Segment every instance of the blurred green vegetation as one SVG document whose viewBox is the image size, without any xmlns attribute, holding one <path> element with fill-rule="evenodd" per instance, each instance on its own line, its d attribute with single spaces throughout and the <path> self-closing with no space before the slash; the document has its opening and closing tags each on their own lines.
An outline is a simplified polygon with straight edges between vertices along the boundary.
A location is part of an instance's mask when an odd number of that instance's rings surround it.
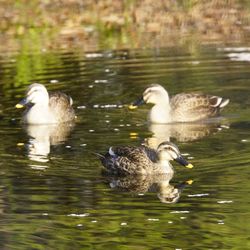
<svg viewBox="0 0 250 250">
<path fill-rule="evenodd" d="M 249 37 L 250 14 L 249 10 L 250 6 L 249 1 L 241 0 L 220 1 L 216 0 L 209 1 L 185 0 L 172 1 L 168 0 L 159 1 L 145 0 L 136 1 L 132 0 L 114 1 L 109 0 L 97 1 L 88 0 L 84 1 L 79 0 L 63 1 L 54 0 L 50 1 L 44 0 L 20 0 L 12 1 L 2 0 L 0 4 L 0 14 L 3 18 L 0 24 L 0 30 L 2 34 L 0 46 L 0 50 L 13 49 L 21 49 L 28 42 L 31 50 L 36 43 L 36 48 L 41 45 L 40 49 L 71 48 L 86 50 L 157 47 L 162 47 L 189 42 L 195 43 L 214 42 L 218 43 L 246 41 Z"/>
</svg>

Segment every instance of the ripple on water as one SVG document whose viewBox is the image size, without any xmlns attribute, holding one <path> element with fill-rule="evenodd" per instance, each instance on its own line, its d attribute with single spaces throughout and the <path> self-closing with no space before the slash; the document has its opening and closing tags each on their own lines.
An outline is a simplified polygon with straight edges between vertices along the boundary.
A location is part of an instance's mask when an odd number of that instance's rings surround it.
<svg viewBox="0 0 250 250">
<path fill-rule="evenodd" d="M 96 52 L 62 51 L 31 54 L 2 55 L 0 62 L 1 74 L 0 133 L 1 137 L 0 152 L 1 179 L 0 192 L 1 231 L 3 235 L 0 245 L 1 249 L 32 248 L 43 248 L 54 249 L 55 245 L 60 249 L 70 248 L 79 249 L 114 249 L 118 247 L 126 249 L 182 249 L 233 249 L 236 245 L 240 249 L 245 249 L 250 232 L 246 222 L 249 216 L 249 154 L 250 150 L 249 137 L 249 98 L 250 94 L 249 61 L 249 47 L 229 48 L 219 48 L 211 46 L 196 48 L 181 48 L 142 50 L 129 50 Z M 108 180 L 102 176 L 100 160 L 90 152 L 104 152 L 112 145 L 140 145 L 146 138 L 154 138 L 158 135 L 165 140 L 169 139 L 177 144 L 186 157 L 193 158 L 195 168 L 191 170 L 180 167 L 174 162 L 175 174 L 170 183 L 166 183 L 166 194 L 179 188 L 181 196 L 177 202 L 170 204 L 159 202 L 157 184 L 152 185 L 150 190 L 141 189 L 136 193 L 111 189 Z M 185 125 L 164 126 L 164 129 L 155 130 L 146 122 L 149 106 L 143 106 L 132 112 L 126 109 L 125 103 L 130 103 L 138 98 L 146 87 L 153 83 L 159 83 L 168 89 L 170 94 L 198 91 L 230 98 L 230 105 L 221 112 L 225 119 L 213 121 L 207 126 L 196 126 L 187 130 Z M 65 138 L 58 138 L 57 130 L 39 139 L 41 132 L 36 128 L 30 137 L 19 122 L 21 113 L 12 107 L 22 98 L 29 83 L 38 81 L 45 84 L 50 90 L 60 90 L 72 96 L 78 118 L 75 125 Z M 37 137 L 35 146 L 48 145 L 45 157 L 46 163 L 41 163 L 41 158 L 29 155 L 31 148 L 25 147 Z M 133 182 L 133 189 L 147 182 L 143 180 Z M 195 179 L 195 184 L 183 186 L 186 180 Z"/>
</svg>

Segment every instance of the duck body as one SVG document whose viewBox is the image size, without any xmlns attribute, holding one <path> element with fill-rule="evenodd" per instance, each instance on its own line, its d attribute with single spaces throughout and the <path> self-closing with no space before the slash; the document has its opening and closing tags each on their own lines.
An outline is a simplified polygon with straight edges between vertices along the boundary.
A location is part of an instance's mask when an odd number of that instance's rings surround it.
<svg viewBox="0 0 250 250">
<path fill-rule="evenodd" d="M 102 163 L 108 173 L 118 175 L 127 175 L 162 174 L 166 174 L 173 173 L 174 171 L 170 161 L 174 159 L 183 165 L 191 168 L 191 164 L 188 163 L 181 155 L 177 147 L 173 144 L 169 142 L 163 142 L 158 146 L 157 150 L 151 149 L 145 146 L 134 147 L 128 146 L 114 147 L 110 147 L 108 152 L 104 155 L 100 157 Z"/>
<path fill-rule="evenodd" d="M 225 99 L 221 97 L 203 94 L 191 93 L 181 93 L 169 98 L 168 92 L 160 85 L 154 84 L 147 88 L 144 92 L 142 97 L 138 103 L 138 101 L 133 104 L 132 107 L 135 107 L 144 103 L 151 103 L 154 105 L 150 111 L 148 118 L 150 122 L 155 123 L 164 123 L 187 122 L 193 122 L 205 119 L 219 115 L 221 110 L 229 103 L 229 99 Z"/>
<path fill-rule="evenodd" d="M 156 167 L 155 165 L 157 161 L 157 155 L 155 151 L 150 149 L 145 146 L 135 147 L 131 147 L 126 146 L 122 147 L 111 147 L 108 153 L 106 153 L 104 158 L 101 159 L 103 165 L 106 169 L 110 173 L 118 175 L 141 174 L 149 174 L 153 173 Z"/>
<path fill-rule="evenodd" d="M 193 122 L 201 120 L 219 115 L 221 110 L 229 103 L 229 99 L 225 99 L 221 97 L 203 94 L 191 93 L 181 93 L 174 96 L 170 99 L 171 114 L 172 122 Z"/>
<path fill-rule="evenodd" d="M 48 93 L 46 88 L 41 84 L 37 84 L 35 83 L 30 86 L 27 91 L 26 96 L 20 103 L 15 106 L 18 108 L 25 106 L 27 107 L 23 114 L 22 121 L 27 124 L 56 124 L 71 121 L 75 119 L 75 114 L 74 110 L 72 106 L 73 102 L 71 98 L 67 95 L 61 92 L 56 92 Z"/>
<path fill-rule="evenodd" d="M 170 108 L 168 103 L 164 103 L 166 104 L 156 105 L 154 105 L 149 112 L 148 116 L 148 120 L 153 123 L 163 124 L 168 123 L 174 122 L 173 121 L 171 114 L 171 108 Z"/>
<path fill-rule="evenodd" d="M 28 124 L 51 124 L 58 123 L 56 117 L 51 111 L 48 105 L 41 105 L 37 104 L 27 108 L 26 109 L 23 114 L 22 121 L 23 123 Z"/>
</svg>

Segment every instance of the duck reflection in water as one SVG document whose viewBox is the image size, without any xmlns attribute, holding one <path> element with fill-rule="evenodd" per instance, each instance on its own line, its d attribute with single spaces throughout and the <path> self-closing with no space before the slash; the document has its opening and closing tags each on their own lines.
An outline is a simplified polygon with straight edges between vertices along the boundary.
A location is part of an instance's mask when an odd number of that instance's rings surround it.
<svg viewBox="0 0 250 250">
<path fill-rule="evenodd" d="M 28 155 L 29 159 L 39 162 L 47 162 L 49 161 L 48 156 L 50 152 L 50 146 L 54 145 L 58 145 L 64 143 L 67 139 L 67 138 L 74 126 L 74 123 L 60 123 L 62 124 L 40 125 L 27 125 L 24 127 L 29 137 L 28 146 Z"/>
<path fill-rule="evenodd" d="M 135 195 L 140 195 L 149 192 L 157 193 L 157 196 L 162 203 L 174 203 L 178 202 L 182 192 L 185 187 L 190 185 L 194 182 L 191 179 L 176 185 L 172 185 L 168 182 L 173 178 L 173 173 L 169 174 L 153 175 L 145 175 L 127 176 L 123 177 L 111 176 L 107 176 L 107 180 L 111 188 L 120 192 L 128 192 Z"/>
<path fill-rule="evenodd" d="M 230 125 L 221 125 L 219 120 L 213 120 L 213 122 L 207 123 L 208 122 L 196 123 L 187 123 L 165 124 L 155 124 L 151 123 L 148 127 L 149 131 L 152 132 L 152 136 L 145 139 L 145 144 L 151 148 L 156 149 L 158 145 L 164 141 L 170 141 L 172 138 L 179 142 L 190 142 L 198 140 L 215 133 L 223 129 L 228 129 Z"/>
</svg>

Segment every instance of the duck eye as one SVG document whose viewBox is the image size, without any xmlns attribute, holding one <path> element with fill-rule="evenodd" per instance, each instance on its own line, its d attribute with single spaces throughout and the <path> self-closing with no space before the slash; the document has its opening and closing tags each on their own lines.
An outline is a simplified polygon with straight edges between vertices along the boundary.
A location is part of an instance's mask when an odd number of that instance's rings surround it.
<svg viewBox="0 0 250 250">
<path fill-rule="evenodd" d="M 147 95 L 151 93 L 153 91 L 151 89 L 147 89 L 144 93 L 144 95 Z"/>
<path fill-rule="evenodd" d="M 34 94 L 32 93 L 39 91 L 36 89 L 34 89 L 30 91 L 26 94 L 29 95 Z"/>
</svg>

